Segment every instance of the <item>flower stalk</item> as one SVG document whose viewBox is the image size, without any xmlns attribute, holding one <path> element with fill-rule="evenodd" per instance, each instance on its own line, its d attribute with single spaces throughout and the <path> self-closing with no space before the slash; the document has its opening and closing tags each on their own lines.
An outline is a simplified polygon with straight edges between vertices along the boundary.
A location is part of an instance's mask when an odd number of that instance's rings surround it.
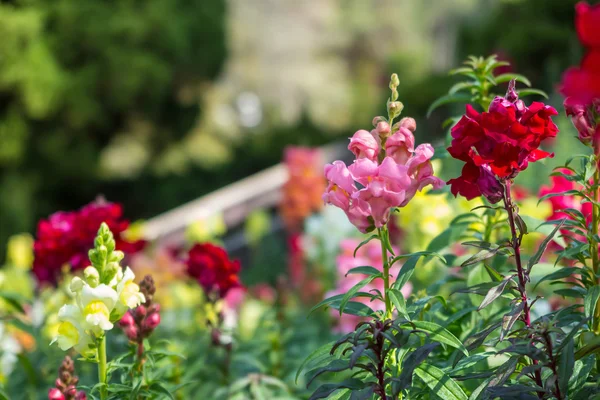
<svg viewBox="0 0 600 400">
<path fill-rule="evenodd" d="M 99 381 L 102 385 L 100 391 L 100 396 L 101 400 L 105 400 L 108 399 L 107 374 L 107 365 L 106 342 L 106 336 L 103 336 L 100 340 L 97 352 L 98 364 L 98 377 Z"/>
<path fill-rule="evenodd" d="M 387 239 L 386 235 L 388 234 L 386 226 L 382 227 L 384 228 L 379 228 L 378 231 L 379 238 L 381 245 L 382 255 L 383 271 L 384 291 L 385 313 L 384 319 L 391 319 L 392 315 L 392 310 L 391 301 L 389 297 L 390 279 L 389 269 L 390 269 L 388 253 L 387 252 L 386 243 Z"/>
<path fill-rule="evenodd" d="M 522 234 L 517 234 L 517 230 L 515 220 L 517 216 L 516 209 L 516 205 L 513 203 L 511 193 L 511 179 L 506 179 L 504 187 L 504 205 L 508 215 L 509 224 L 511 232 L 511 246 L 514 251 L 515 260 L 517 268 L 517 275 L 519 283 L 518 288 L 523 306 L 522 318 L 528 329 L 531 325 L 530 308 L 528 301 L 528 297 L 526 289 L 526 284 L 529 279 L 527 271 L 523 269 L 520 250 Z M 540 370 L 536 369 L 535 374 L 535 381 L 537 386 L 543 387 L 543 385 Z M 534 365 L 538 364 L 537 360 L 531 359 Z M 538 392 L 538 396 L 542 398 L 543 394 Z"/>
</svg>

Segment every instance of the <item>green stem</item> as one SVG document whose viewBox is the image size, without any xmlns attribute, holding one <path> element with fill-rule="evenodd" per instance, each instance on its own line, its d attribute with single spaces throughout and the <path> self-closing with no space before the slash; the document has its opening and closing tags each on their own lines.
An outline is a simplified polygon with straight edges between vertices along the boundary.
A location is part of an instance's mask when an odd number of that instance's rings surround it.
<svg viewBox="0 0 600 400">
<path fill-rule="evenodd" d="M 99 382 L 103 384 L 100 390 L 100 396 L 101 400 L 105 400 L 108 398 L 107 381 L 107 367 L 106 344 L 106 335 L 104 335 L 100 342 L 97 352 L 98 364 L 98 374 Z"/>
<path fill-rule="evenodd" d="M 390 269 L 389 263 L 386 245 L 386 237 L 387 231 L 385 227 L 383 228 L 378 228 L 378 232 L 381 245 L 382 253 L 383 270 L 384 288 L 384 298 L 386 310 L 385 319 L 390 319 L 392 316 L 392 308 L 390 299 L 388 293 L 390 286 L 389 267 Z"/>
</svg>

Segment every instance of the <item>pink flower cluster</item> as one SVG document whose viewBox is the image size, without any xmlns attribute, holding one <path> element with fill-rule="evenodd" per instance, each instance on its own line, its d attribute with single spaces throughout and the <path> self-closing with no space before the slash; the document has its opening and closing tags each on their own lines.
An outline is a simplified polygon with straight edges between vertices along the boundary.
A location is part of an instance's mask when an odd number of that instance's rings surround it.
<svg viewBox="0 0 600 400">
<path fill-rule="evenodd" d="M 444 182 L 433 175 L 433 169 L 430 160 L 435 152 L 431 144 L 421 144 L 415 148 L 415 140 L 413 134 L 416 128 L 416 121 L 411 118 L 404 118 L 394 126 L 394 133 L 387 122 L 378 117 L 374 121 L 375 129 L 370 132 L 363 130 L 357 131 L 350 140 L 348 148 L 356 156 L 356 160 L 348 167 L 339 160 L 325 166 L 325 175 L 329 183 L 323 196 L 325 203 L 332 204 L 342 209 L 354 225 L 363 233 L 382 227 L 388 222 L 391 207 L 404 207 L 414 196 L 416 192 L 431 184 L 435 188 L 443 187 Z"/>
<path fill-rule="evenodd" d="M 356 239 L 346 239 L 341 244 L 341 252 L 337 259 L 337 277 L 338 287 L 335 289 L 326 293 L 326 298 L 336 295 L 347 293 L 353 286 L 366 277 L 364 274 L 355 274 L 345 275 L 353 268 L 361 266 L 370 265 L 382 270 L 383 263 L 381 249 L 379 242 L 373 241 L 366 244 L 359 249 L 354 257 L 354 249 L 359 245 L 360 241 Z M 336 327 L 336 331 L 345 333 L 353 331 L 355 327 L 364 318 L 344 313 L 341 317 L 338 310 L 332 310 L 332 315 L 339 319 Z M 385 304 L 381 301 L 372 301 L 366 297 L 357 297 L 352 300 L 361 302 L 367 305 L 376 311 L 381 311 L 385 310 Z M 382 279 L 377 279 L 361 289 L 362 292 L 368 292 L 373 293 L 377 290 L 384 293 L 384 284 Z M 403 286 L 401 291 L 405 298 L 411 294 L 413 285 L 409 282 Z"/>
<path fill-rule="evenodd" d="M 54 388 L 49 389 L 48 394 L 48 400 L 86 400 L 87 398 L 85 391 L 78 391 L 77 386 L 79 382 L 79 378 L 75 375 L 74 364 L 73 360 L 67 355 L 63 360 L 59 369 L 58 378 L 56 379 Z"/>
</svg>

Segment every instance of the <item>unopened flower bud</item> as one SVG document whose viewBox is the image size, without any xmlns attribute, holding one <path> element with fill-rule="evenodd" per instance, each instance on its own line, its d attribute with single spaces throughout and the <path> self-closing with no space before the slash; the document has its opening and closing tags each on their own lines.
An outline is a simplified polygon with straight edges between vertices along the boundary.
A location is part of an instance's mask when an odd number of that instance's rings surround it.
<svg viewBox="0 0 600 400">
<path fill-rule="evenodd" d="M 48 400 L 65 400 L 65 396 L 63 394 L 60 390 L 56 388 L 53 388 L 49 390 L 48 395 Z"/>
<path fill-rule="evenodd" d="M 160 312 L 160 305 L 156 303 L 155 303 L 149 308 L 149 312 Z"/>
<path fill-rule="evenodd" d="M 84 271 L 84 278 L 87 283 L 92 287 L 96 287 L 99 285 L 100 281 L 100 277 L 98 272 L 97 269 L 91 266 L 88 266 Z"/>
<path fill-rule="evenodd" d="M 515 85 L 516 83 L 515 79 L 513 79 L 509 82 L 507 91 L 505 97 L 509 102 L 514 103 L 518 100 L 518 94 L 515 89 Z"/>
<path fill-rule="evenodd" d="M 382 116 L 377 116 L 372 120 L 372 124 L 374 128 L 375 127 L 381 122 L 387 122 L 387 119 Z"/>
<path fill-rule="evenodd" d="M 133 325 L 134 325 L 135 322 L 133 317 L 130 312 L 126 312 L 123 316 L 119 322 L 119 325 L 122 327 L 127 327 Z"/>
<path fill-rule="evenodd" d="M 391 129 L 389 125 L 386 121 L 382 121 L 377 124 L 377 125 L 375 129 L 379 135 L 381 137 L 385 137 L 390 135 Z"/>
<path fill-rule="evenodd" d="M 135 319 L 141 320 L 142 319 L 147 315 L 147 310 L 145 306 L 138 306 L 134 311 L 135 315 Z"/>
<path fill-rule="evenodd" d="M 159 325 L 161 320 L 160 318 L 160 314 L 155 312 L 150 314 L 149 314 L 145 320 L 144 321 L 144 328 L 148 330 L 153 330 Z"/>
<path fill-rule="evenodd" d="M 402 111 L 404 107 L 403 103 L 402 103 L 398 101 L 390 101 L 392 102 L 388 102 L 388 113 L 390 117 L 390 118 L 394 118 L 401 114 Z"/>
<path fill-rule="evenodd" d="M 503 198 L 503 188 L 501 184 L 500 184 L 488 165 L 480 166 L 480 174 L 477 180 L 477 184 L 483 196 L 487 198 L 490 203 L 495 204 Z"/>
<path fill-rule="evenodd" d="M 405 117 L 400 120 L 398 124 L 399 124 L 398 129 L 401 128 L 405 128 L 412 132 L 416 132 L 416 122 L 413 118 L 409 117 Z"/>
<path fill-rule="evenodd" d="M 85 392 L 81 391 L 79 391 L 75 397 L 75 400 L 87 400 L 87 397 Z"/>
<path fill-rule="evenodd" d="M 75 386 L 71 385 L 65 390 L 64 394 L 67 395 L 65 396 L 71 398 L 75 396 L 77 394 L 77 390 L 76 390 Z"/>
<path fill-rule="evenodd" d="M 106 267 L 104 271 L 104 280 L 105 282 L 109 282 L 117 275 L 120 268 L 119 264 L 116 262 L 109 262 L 106 266 Z"/>
<path fill-rule="evenodd" d="M 75 293 L 81 291 L 84 285 L 84 283 L 82 279 L 78 277 L 74 277 L 71 282 L 69 287 L 71 291 Z"/>
<path fill-rule="evenodd" d="M 594 124 L 591 117 L 590 113 L 586 110 L 585 106 L 577 104 L 573 105 L 568 104 L 565 100 L 565 108 L 567 116 L 571 117 L 571 121 L 578 132 L 578 138 L 582 143 L 586 145 L 590 145 L 592 141 L 594 134 Z"/>
<path fill-rule="evenodd" d="M 124 331 L 127 337 L 132 341 L 136 341 L 138 337 L 138 330 L 136 326 L 134 325 L 129 325 Z"/>
<path fill-rule="evenodd" d="M 395 72 L 391 76 L 390 82 L 389 86 L 392 90 L 398 87 L 400 83 L 398 76 Z"/>
</svg>

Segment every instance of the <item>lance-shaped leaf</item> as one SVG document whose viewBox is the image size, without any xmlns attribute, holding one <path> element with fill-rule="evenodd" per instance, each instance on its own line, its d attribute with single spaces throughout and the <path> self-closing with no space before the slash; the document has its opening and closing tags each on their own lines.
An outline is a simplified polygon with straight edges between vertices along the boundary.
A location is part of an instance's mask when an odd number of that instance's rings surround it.
<svg viewBox="0 0 600 400">
<path fill-rule="evenodd" d="M 494 77 L 497 83 L 504 83 L 514 79 L 515 81 L 520 82 L 526 85 L 527 86 L 531 86 L 531 83 L 528 78 L 520 74 L 512 73 L 505 73 Z"/>
<path fill-rule="evenodd" d="M 325 360 L 329 358 L 331 354 L 330 354 L 332 347 L 335 343 L 335 341 L 332 341 L 321 346 L 313 351 L 301 364 L 296 373 L 295 378 L 295 383 L 298 383 L 298 379 L 305 366 L 313 362 L 317 362 Z"/>
<path fill-rule="evenodd" d="M 388 296 L 392 302 L 399 314 L 408 320 L 410 320 L 407 311 L 406 307 L 406 303 L 404 297 L 400 291 L 395 289 L 387 289 Z"/>
<path fill-rule="evenodd" d="M 486 295 L 484 299 L 478 308 L 478 312 L 479 311 L 487 306 L 500 296 L 501 296 L 504 291 L 506 287 L 512 280 L 515 275 L 511 275 L 504 278 L 500 284 L 490 289 Z"/>
<path fill-rule="evenodd" d="M 356 390 L 364 389 L 368 384 L 359 379 L 349 379 L 339 383 L 325 384 L 317 388 L 317 389 L 311 396 L 308 400 L 315 400 L 329 398 L 330 395 L 336 391 L 342 389 L 349 389 L 353 391 Z"/>
<path fill-rule="evenodd" d="M 446 260 L 437 253 L 433 252 L 424 251 L 426 252 L 418 252 L 413 254 L 401 255 L 394 258 L 390 264 L 391 265 L 400 260 L 404 258 L 408 258 L 407 259 L 402 266 L 398 274 L 398 276 L 392 287 L 397 290 L 401 290 L 402 288 L 411 277 L 418 262 L 421 257 L 425 257 L 432 256 L 436 257 L 440 259 L 446 264 Z"/>
<path fill-rule="evenodd" d="M 513 325 L 518 319 L 524 309 L 524 302 L 519 302 L 511 311 L 503 316 L 502 323 L 502 329 L 500 335 L 500 340 L 503 340 L 506 334 L 511 330 Z"/>
<path fill-rule="evenodd" d="M 409 354 L 404 360 L 402 364 L 402 368 L 401 373 L 398 380 L 400 391 L 405 389 L 411 386 L 413 377 L 414 370 L 423 362 L 426 360 L 429 355 L 439 344 L 437 343 L 431 343 L 418 348 Z"/>
<path fill-rule="evenodd" d="M 530 89 L 526 89 L 518 90 L 517 92 L 519 97 L 521 98 L 527 96 L 534 95 L 538 95 L 548 99 L 548 95 L 543 91 L 542 90 L 529 88 Z"/>
<path fill-rule="evenodd" d="M 454 94 L 446 95 L 441 97 L 437 99 L 432 103 L 427 111 L 427 117 L 429 117 L 434 110 L 443 105 L 448 104 L 460 102 L 461 103 L 467 103 L 471 102 L 472 96 L 469 94 L 456 93 Z"/>
<path fill-rule="evenodd" d="M 594 313 L 598 303 L 598 299 L 600 298 L 600 286 L 596 285 L 589 289 L 584 299 L 584 304 L 585 316 L 588 318 L 594 318 Z"/>
<path fill-rule="evenodd" d="M 493 257 L 502 247 L 497 246 L 487 249 L 483 249 L 478 252 L 462 263 L 460 266 L 465 267 L 476 264 L 489 258 Z"/>
<path fill-rule="evenodd" d="M 594 354 L 598 354 L 600 351 L 600 336 L 597 336 L 592 339 L 575 353 L 575 359 L 579 360 L 589 355 Z"/>
<path fill-rule="evenodd" d="M 574 396 L 583 386 L 587 380 L 587 379 L 595 364 L 595 357 L 590 356 L 584 358 L 580 360 L 575 361 L 573 371 L 570 375 L 570 377 L 568 385 L 569 389 L 568 393 Z"/>
<path fill-rule="evenodd" d="M 428 334 L 428 336 L 431 340 L 446 344 L 451 346 L 459 350 L 467 356 L 469 355 L 468 351 L 459 339 L 446 329 L 439 325 L 433 322 L 425 321 L 413 321 L 409 324 L 405 324 L 404 327 L 414 326 L 415 328 Z"/>
<path fill-rule="evenodd" d="M 372 234 L 374 235 L 372 235 L 363 241 L 358 245 L 354 251 L 353 256 L 356 257 L 356 254 L 359 249 L 366 244 L 372 240 L 378 238 L 378 235 Z"/>
<path fill-rule="evenodd" d="M 574 342 L 572 338 L 567 341 L 567 343 L 558 356 L 558 382 L 562 393 L 568 393 L 568 383 L 574 369 Z"/>
<path fill-rule="evenodd" d="M 538 263 L 547 247 L 550 242 L 553 238 L 557 231 L 563 226 L 564 220 L 557 224 L 552 231 L 543 241 L 536 252 L 528 261 L 528 273 L 534 265 Z"/>
<path fill-rule="evenodd" d="M 541 283 L 545 281 L 557 280 L 561 280 L 573 274 L 581 274 L 581 268 L 575 267 L 565 267 L 546 275 L 543 277 L 535 284 L 534 289 Z"/>
<path fill-rule="evenodd" d="M 348 303 L 358 292 L 361 289 L 365 286 L 370 283 L 381 275 L 373 275 L 365 278 L 356 284 L 351 288 L 348 291 L 343 297 L 339 305 L 339 309 L 340 315 L 342 315 L 345 307 Z"/>
<path fill-rule="evenodd" d="M 448 375 L 441 370 L 429 364 L 424 363 L 415 368 L 415 373 L 430 389 L 436 396 L 446 400 L 468 400 L 467 396 L 459 385 Z"/>
<path fill-rule="evenodd" d="M 319 376 L 325 373 L 330 372 L 340 372 L 351 368 L 347 360 L 337 359 L 332 359 L 327 365 L 318 368 L 312 371 L 312 376 L 307 383 L 307 387 L 310 386 L 313 381 Z"/>
<path fill-rule="evenodd" d="M 382 272 L 379 270 L 371 266 L 360 266 L 351 269 L 344 275 L 347 276 L 353 274 L 364 274 L 370 276 L 377 275 L 382 276 Z"/>
</svg>

